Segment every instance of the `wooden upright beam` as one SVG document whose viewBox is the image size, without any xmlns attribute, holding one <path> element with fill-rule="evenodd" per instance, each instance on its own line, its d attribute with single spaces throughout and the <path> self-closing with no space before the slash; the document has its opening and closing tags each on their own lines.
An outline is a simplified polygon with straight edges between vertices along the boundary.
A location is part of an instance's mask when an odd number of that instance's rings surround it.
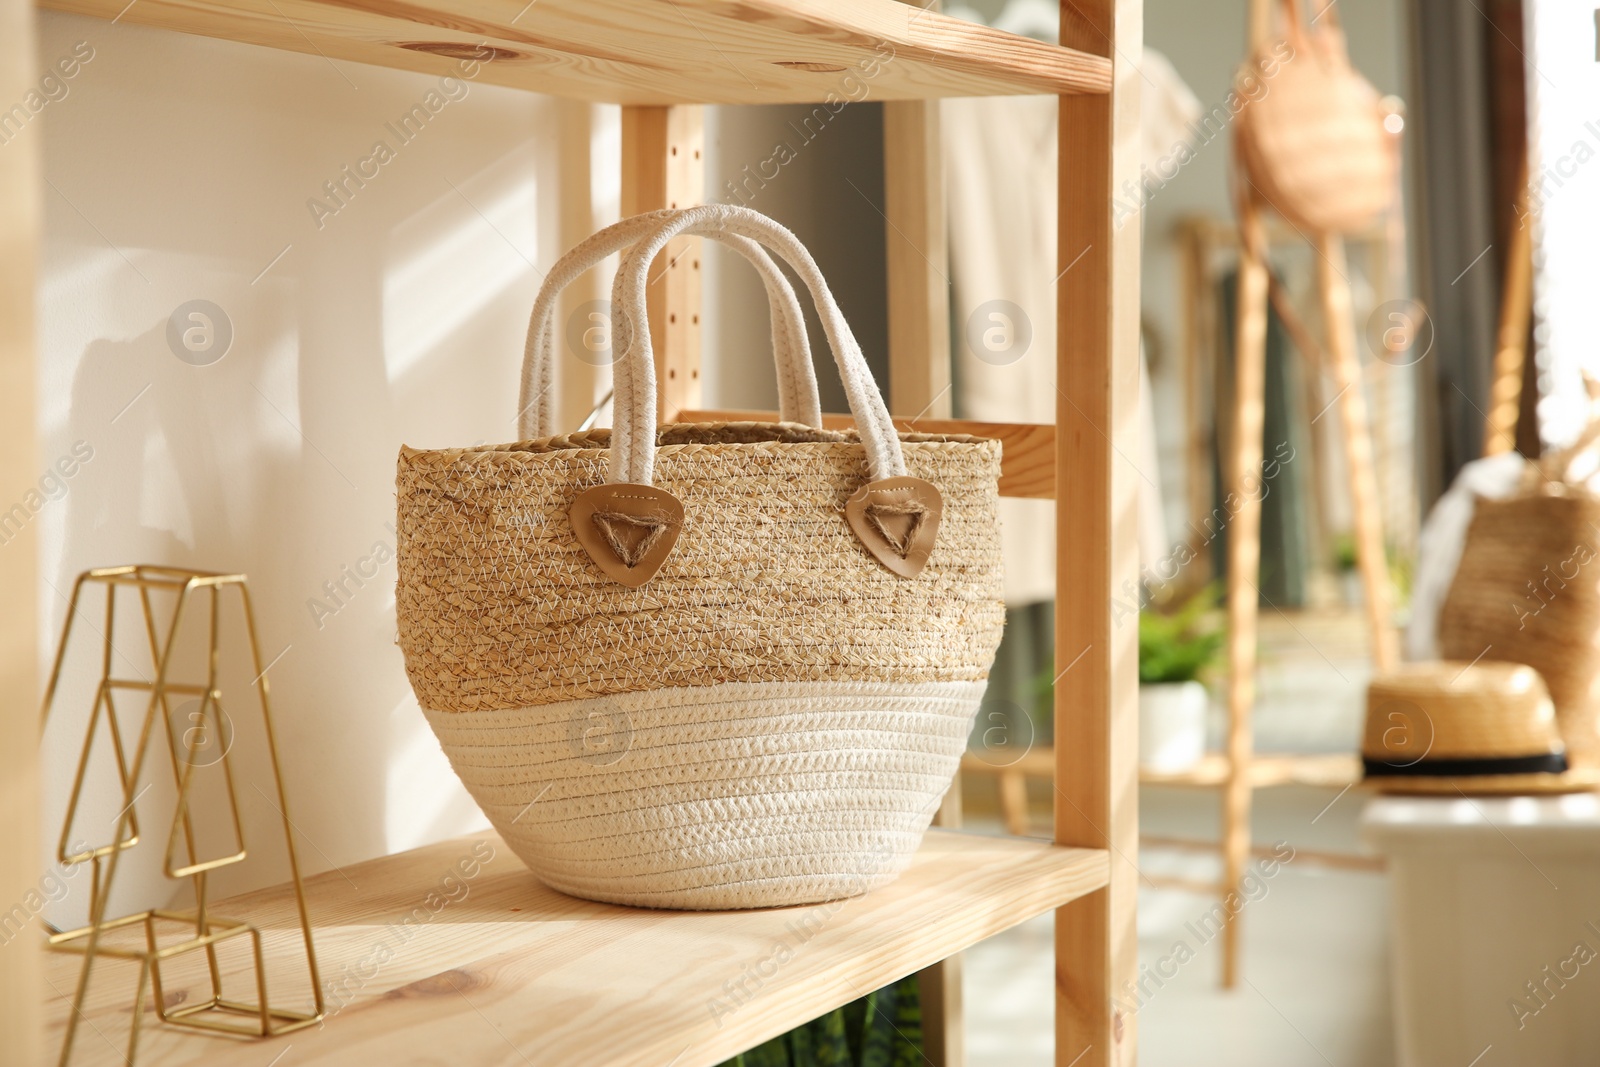
<svg viewBox="0 0 1600 1067">
<path fill-rule="evenodd" d="M 1531 310 L 1533 257 L 1533 219 L 1530 214 L 1526 158 L 1519 168 L 1516 201 L 1502 284 L 1502 299 L 1497 334 L 1488 413 L 1486 417 L 1483 450 L 1485 456 L 1511 451 L 1516 446 L 1517 426 L 1521 409 Z"/>
<path fill-rule="evenodd" d="M 1389 573 L 1365 388 L 1355 341 L 1351 298 L 1343 237 L 1332 233 L 1317 236 L 1317 274 L 1342 422 L 1354 515 L 1357 555 L 1371 635 L 1374 670 L 1382 675 L 1398 666 L 1398 638 L 1392 617 Z"/>
<path fill-rule="evenodd" d="M 1110 885 L 1056 912 L 1056 1062 L 1059 1067 L 1126 1067 L 1136 1060 L 1137 894 L 1137 626 L 1132 618 L 1113 621 L 1112 604 L 1137 582 L 1137 474 L 1126 457 L 1138 456 L 1139 220 L 1116 226 L 1112 205 L 1125 183 L 1138 183 L 1139 76 L 1131 58 L 1142 54 L 1141 0 L 1062 0 L 1061 43 L 1112 58 L 1114 87 L 1108 97 L 1061 97 L 1059 139 L 1059 219 L 1057 303 L 1057 586 L 1055 664 L 1055 838 L 1058 843 L 1112 850 Z"/>
<path fill-rule="evenodd" d="M 1227 599 L 1228 624 L 1227 775 L 1223 783 L 1223 884 L 1231 888 L 1240 884 L 1248 858 L 1251 835 L 1252 782 L 1248 772 L 1252 759 L 1259 591 L 1254 581 L 1259 573 L 1265 380 L 1265 354 L 1268 317 L 1268 267 L 1255 253 L 1266 247 L 1264 222 L 1257 206 L 1247 201 L 1240 209 L 1241 243 L 1236 301 L 1233 402 L 1230 460 L 1224 471 L 1227 507 L 1232 513 L 1228 536 Z M 1222 985 L 1233 989 L 1238 979 L 1239 917 L 1232 913 L 1223 929 Z"/>
<path fill-rule="evenodd" d="M 704 191 L 703 116 L 698 106 L 647 107 L 627 106 L 622 113 L 622 170 L 621 213 L 623 217 L 667 207 L 686 207 L 702 202 Z M 646 300 L 653 347 L 656 355 L 661 421 L 671 421 L 684 409 L 700 406 L 700 317 L 701 239 L 681 236 L 670 242 L 652 266 Z"/>
<path fill-rule="evenodd" d="M 38 902 L 41 871 L 36 841 L 38 798 L 39 709 L 36 670 L 36 519 L 20 524 L 0 515 L 0 604 L 0 693 L 0 844 L 0 1059 L 6 1063 L 33 1064 L 44 1060 L 38 1014 L 42 984 L 39 966 L 40 926 L 30 901 Z M 0 145 L 0 502 L 0 509 L 12 507 L 35 489 L 40 470 L 35 454 L 34 322 L 36 241 L 40 215 L 37 169 L 42 130 L 35 124 L 0 133 L 6 143 Z M 0 99 L 8 105 L 35 90 L 33 6 L 29 0 L 0 0 Z"/>
<path fill-rule="evenodd" d="M 892 413 L 903 418 L 948 418 L 952 410 L 947 226 L 938 101 L 885 102 L 884 106 L 884 170 L 886 230 L 889 361 L 889 401 Z"/>
</svg>

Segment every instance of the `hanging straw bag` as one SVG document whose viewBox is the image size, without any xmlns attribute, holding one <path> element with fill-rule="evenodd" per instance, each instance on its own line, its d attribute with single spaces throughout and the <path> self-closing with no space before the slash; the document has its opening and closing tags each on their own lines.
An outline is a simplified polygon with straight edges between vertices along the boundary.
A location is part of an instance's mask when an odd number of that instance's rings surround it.
<svg viewBox="0 0 1600 1067">
<path fill-rule="evenodd" d="M 1600 768 L 1600 498 L 1571 476 L 1574 462 L 1600 442 L 1600 422 L 1595 422 L 1575 445 L 1526 465 L 1521 490 L 1504 500 L 1477 499 L 1459 565 L 1441 609 L 1438 624 L 1439 648 L 1443 658 L 1468 661 L 1480 658 L 1531 665 L 1543 676 L 1550 692 L 1571 766 L 1581 769 Z"/>
<path fill-rule="evenodd" d="M 1000 443 L 966 436 L 896 433 L 861 352 L 810 256 L 788 231 L 744 207 L 708 206 L 625 221 L 576 248 L 552 270 L 536 300 L 524 370 L 522 443 L 478 448 L 401 451 L 398 474 L 399 638 L 416 696 L 457 773 L 507 842 L 545 884 L 576 896 L 631 905 L 701 909 L 791 905 L 856 895 L 892 880 L 908 863 L 957 768 L 1004 623 L 997 519 Z M 853 433 L 823 430 L 797 306 L 777 270 L 768 271 L 783 417 L 794 422 L 656 425 L 656 383 L 644 298 L 649 263 L 680 232 L 729 240 L 762 266 L 759 241 L 788 261 L 814 297 L 857 424 Z M 605 255 L 629 245 L 614 282 L 615 428 L 550 437 L 551 310 L 559 289 Z"/>
<path fill-rule="evenodd" d="M 1282 0 L 1285 34 L 1260 47 L 1237 75 L 1235 89 L 1248 101 L 1237 116 L 1234 145 L 1239 167 L 1250 188 L 1244 192 L 1309 233 L 1350 233 L 1370 225 L 1395 200 L 1400 163 L 1399 120 L 1374 87 L 1351 64 L 1333 3 L 1322 8 L 1315 30 L 1304 25 L 1299 0 Z"/>
</svg>

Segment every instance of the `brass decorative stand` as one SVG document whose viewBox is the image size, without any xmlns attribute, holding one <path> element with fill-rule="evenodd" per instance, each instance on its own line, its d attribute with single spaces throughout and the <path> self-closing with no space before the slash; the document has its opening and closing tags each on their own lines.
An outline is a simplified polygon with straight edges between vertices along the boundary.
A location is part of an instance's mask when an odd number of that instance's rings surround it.
<svg viewBox="0 0 1600 1067">
<path fill-rule="evenodd" d="M 56 951 L 81 953 L 84 958 L 58 1062 L 68 1065 L 79 1021 L 84 1020 L 90 976 L 97 955 L 139 961 L 140 969 L 126 1060 L 135 1063 L 147 987 L 153 987 L 155 1011 L 161 1022 L 242 1037 L 278 1035 L 314 1024 L 326 1014 L 270 711 L 267 682 L 245 576 L 144 565 L 89 570 L 76 579 L 44 702 L 44 717 L 48 719 L 85 586 L 92 583 L 106 588 L 101 671 L 58 848 L 60 864 L 91 864 L 89 923 L 79 929 L 51 932 L 48 944 Z M 243 861 L 247 855 L 229 751 L 231 741 L 218 682 L 220 609 L 224 589 L 237 589 L 248 635 L 267 748 L 296 898 L 315 1010 L 309 1013 L 270 1007 L 261 931 L 248 923 L 209 913 L 206 876 L 213 870 Z M 105 914 L 120 855 L 141 841 L 136 806 L 142 791 L 138 787 L 160 718 L 178 795 L 165 851 L 164 872 L 171 879 L 191 879 L 196 904 L 192 910 L 153 909 L 110 919 Z M 98 726 L 103 718 L 120 781 L 123 802 L 110 843 L 74 849 L 67 843 L 75 822 Z M 233 834 L 232 848 L 224 855 L 200 858 L 190 811 L 190 789 L 201 749 L 213 735 L 218 740 Z M 155 676 L 150 682 L 120 677 L 113 670 L 117 593 L 136 589 Z M 201 948 L 206 954 L 211 986 L 209 998 L 169 1009 L 162 988 L 162 962 Z M 198 600 L 209 625 L 204 682 L 174 678 L 172 654 L 186 616 Z M 225 998 L 216 945 L 242 935 L 252 942 L 255 1002 Z M 118 724 L 113 695 L 120 690 L 150 694 L 131 762 Z M 172 720 L 172 696 L 198 701 L 198 711 L 189 714 L 193 727 L 179 732 Z M 106 943 L 109 932 L 144 925 L 144 942 Z M 163 636 L 157 617 L 155 598 L 174 595 L 176 600 Z M 186 862 L 176 862 L 181 839 Z"/>
</svg>

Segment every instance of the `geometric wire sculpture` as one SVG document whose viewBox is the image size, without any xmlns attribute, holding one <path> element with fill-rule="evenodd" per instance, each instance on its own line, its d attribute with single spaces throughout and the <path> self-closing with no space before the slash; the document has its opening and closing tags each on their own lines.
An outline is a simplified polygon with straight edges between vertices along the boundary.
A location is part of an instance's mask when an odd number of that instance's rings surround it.
<svg viewBox="0 0 1600 1067">
<path fill-rule="evenodd" d="M 79 1020 L 84 1018 L 90 976 L 97 955 L 133 960 L 141 963 L 126 1061 L 135 1062 L 147 987 L 151 987 L 156 1015 L 164 1023 L 243 1037 L 274 1036 L 316 1024 L 326 1012 L 272 722 L 267 681 L 245 576 L 145 565 L 92 569 L 77 577 L 44 700 L 43 717 L 48 720 L 83 590 L 91 583 L 106 588 L 101 673 L 57 851 L 61 865 L 89 864 L 92 873 L 88 925 L 68 931 L 52 930 L 47 941 L 54 951 L 81 953 L 84 957 L 59 1059 L 61 1067 L 68 1065 Z M 250 923 L 212 914 L 208 909 L 207 874 L 246 859 L 247 852 L 227 743 L 220 756 L 231 818 L 232 842 L 222 855 L 199 857 L 189 799 L 200 748 L 211 738 L 223 738 L 228 727 L 218 683 L 220 602 L 224 590 L 237 590 L 248 635 L 267 748 L 294 889 L 314 1007 L 310 1014 L 270 1007 L 261 931 Z M 167 878 L 190 880 L 196 901 L 193 909 L 152 909 L 109 919 L 105 916 L 119 857 L 140 842 L 137 787 L 160 719 L 178 795 L 162 865 Z M 122 790 L 122 807 L 109 843 L 74 849 L 69 843 L 98 729 L 105 726 Z M 117 592 L 128 587 L 137 591 L 155 675 L 150 681 L 117 676 L 113 669 Z M 207 999 L 168 1008 L 162 989 L 162 962 L 193 950 L 205 952 L 212 993 Z M 173 653 L 186 613 L 199 600 L 209 609 L 205 681 L 186 681 L 173 677 Z M 217 944 L 236 937 L 248 937 L 253 952 L 255 1001 L 225 998 Z M 142 725 L 130 757 L 118 725 L 114 696 L 121 691 L 149 693 Z M 171 618 L 162 634 L 151 592 L 176 594 Z M 173 721 L 173 697 L 199 703 L 182 735 Z M 143 942 L 109 944 L 106 934 L 143 924 Z M 160 927 L 179 929 L 177 940 L 163 940 Z"/>
</svg>

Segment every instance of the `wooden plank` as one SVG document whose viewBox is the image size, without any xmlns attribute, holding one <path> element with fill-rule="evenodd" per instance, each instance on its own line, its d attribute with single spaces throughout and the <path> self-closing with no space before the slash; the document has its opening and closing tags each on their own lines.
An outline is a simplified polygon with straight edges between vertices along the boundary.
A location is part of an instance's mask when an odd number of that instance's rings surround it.
<svg viewBox="0 0 1600 1067">
<path fill-rule="evenodd" d="M 1060 100 L 1057 316 L 1057 576 L 1054 703 L 1055 753 L 1054 839 L 1062 844 L 1111 849 L 1113 860 L 1108 887 L 1056 912 L 1056 1062 L 1059 1067 L 1120 1067 L 1137 1061 L 1137 1018 L 1128 996 L 1137 977 L 1137 626 L 1113 623 L 1110 605 L 1137 583 L 1137 475 L 1125 457 L 1138 455 L 1139 225 L 1114 226 L 1111 206 L 1125 183 L 1138 183 L 1139 75 L 1132 61 L 1142 50 L 1141 0 L 1061 0 L 1061 42 L 1114 58 L 1114 85 L 1108 97 L 1065 96 Z"/>
<path fill-rule="evenodd" d="M 621 214 L 625 217 L 662 208 L 691 206 L 703 200 L 703 119 L 699 107 L 630 107 L 623 108 Z M 683 408 L 697 405 L 699 395 L 701 239 L 697 237 L 675 237 L 652 264 L 647 292 L 647 308 L 656 363 L 660 419 L 669 421 Z"/>
<path fill-rule="evenodd" d="M 670 418 L 678 411 L 701 406 L 701 329 L 702 238 L 680 237 L 668 245 L 666 277 L 666 344 L 659 363 L 662 418 Z M 703 202 L 705 190 L 703 109 L 697 106 L 678 106 L 668 109 L 667 207 L 687 207 Z"/>
<path fill-rule="evenodd" d="M 463 838 L 313 876 L 305 885 L 332 1014 L 321 1027 L 266 1041 L 236 1042 L 189 1034 L 153 1022 L 145 1033 L 142 1061 L 170 1067 L 260 1067 L 292 1045 L 295 1065 L 416 1062 L 417 1050 L 448 1051 L 450 1062 L 491 1067 L 602 1062 L 611 1067 L 708 1067 L 971 944 L 1106 884 L 1108 863 L 1105 853 L 934 830 L 900 879 L 864 897 L 808 907 L 725 912 L 670 912 L 590 903 L 546 890 L 493 834 Z M 215 904 L 217 915 L 248 919 L 266 931 L 269 976 L 292 941 L 292 892 L 280 886 Z M 92 985 L 87 1019 L 108 1034 L 125 1030 L 131 986 L 105 979 Z M 168 994 L 182 997 L 205 979 L 203 961 L 189 968 L 170 965 Z M 111 1044 L 82 1042 L 78 1065 L 121 1063 Z M 48 963 L 56 985 L 68 990 L 79 958 L 52 954 Z M 52 992 L 44 1012 L 50 1033 L 59 1035 L 69 1003 Z M 224 954 L 224 983 L 240 978 L 248 965 L 244 953 Z"/>
<path fill-rule="evenodd" d="M 1392 615 L 1392 597 L 1365 391 L 1355 341 L 1344 239 L 1337 235 L 1318 235 L 1316 267 L 1335 386 L 1339 388 L 1338 398 L 1355 523 L 1355 539 L 1372 644 L 1373 669 L 1379 674 L 1394 670 L 1399 660 L 1398 639 Z"/>
<path fill-rule="evenodd" d="M 886 103 L 883 110 L 889 352 L 889 402 L 892 413 L 904 417 L 949 418 L 952 410 L 947 227 L 938 102 L 910 101 Z"/>
<path fill-rule="evenodd" d="M 1384 857 L 1356 853 L 1294 848 L 1294 861 L 1297 866 L 1305 865 L 1344 870 L 1378 873 L 1388 869 Z M 1141 848 L 1169 849 L 1196 852 L 1217 852 L 1220 846 L 1218 842 L 1186 838 L 1155 835 L 1144 835 L 1141 839 Z M 1191 886 L 1198 891 L 1221 897 L 1234 890 L 1233 886 L 1210 882 L 1196 882 Z M 1277 847 L 1253 845 L 1249 854 L 1254 858 L 1273 857 L 1279 855 Z M 1160 876 L 1151 875 L 1151 880 L 1157 885 L 1172 884 Z"/>
<path fill-rule="evenodd" d="M 1227 735 L 1225 756 L 1228 770 L 1224 784 L 1222 837 L 1224 862 L 1223 884 L 1238 885 L 1248 859 L 1252 782 L 1241 770 L 1251 763 L 1259 592 L 1255 582 L 1259 574 L 1268 268 L 1251 250 L 1266 248 L 1259 211 L 1248 201 L 1240 207 L 1241 246 L 1235 323 L 1234 396 L 1230 455 L 1224 471 L 1227 489 L 1226 506 L 1234 513 L 1228 534 L 1227 587 L 1228 639 Z M 1231 989 L 1237 982 L 1238 916 L 1233 916 L 1223 929 L 1222 985 Z"/>
<path fill-rule="evenodd" d="M 952 955 L 918 972 L 918 988 L 922 1011 L 922 1057 L 929 1067 L 959 1067 L 966 1062 L 962 956 Z"/>
<path fill-rule="evenodd" d="M 910 419 L 896 418 L 897 429 L 907 433 L 960 434 L 1001 440 L 1003 447 L 1000 492 L 1002 496 L 1051 499 L 1055 493 L 1056 427 L 1046 424 L 1000 423 L 965 420 L 922 418 Z M 690 422 L 746 421 L 774 422 L 778 413 L 748 410 L 686 410 L 678 413 L 677 421 Z M 849 430 L 855 427 L 850 415 L 824 414 L 824 428 Z"/>
<path fill-rule="evenodd" d="M 1530 213 L 1527 162 L 1525 156 L 1519 167 L 1516 204 L 1512 214 L 1512 230 L 1506 255 L 1489 404 L 1482 450 L 1487 457 L 1515 449 L 1518 421 L 1522 406 L 1522 392 L 1531 314 L 1534 220 Z"/>
<path fill-rule="evenodd" d="M 1213 459 L 1219 444 L 1212 407 L 1214 395 L 1215 369 L 1211 354 L 1215 341 L 1214 304 L 1215 292 L 1210 265 L 1210 244 L 1205 227 L 1192 217 L 1180 220 L 1177 231 L 1182 299 L 1186 434 L 1188 442 L 1185 470 L 1188 542 L 1195 557 L 1191 562 L 1195 574 L 1214 574 L 1211 556 L 1211 538 L 1198 534 L 1214 507 Z"/>
<path fill-rule="evenodd" d="M 950 96 L 1106 92 L 1111 64 L 1099 56 L 1075 52 L 887 0 L 538 0 L 410 0 L 400 4 L 367 0 L 139 0 L 43 0 L 57 10 L 365 63 L 460 77 L 569 97 L 630 105 L 828 103 L 854 99 L 897 100 Z M 464 75 L 458 63 L 487 58 Z"/>
<path fill-rule="evenodd" d="M 0 127 L 0 253 L 0 508 L 23 507 L 25 518 L 19 530 L 13 518 L 4 521 L 5 541 L 0 555 L 0 649 L 0 687 L 8 697 L 0 704 L 0 853 L 0 1042 L 6 1063 L 31 1064 L 43 1061 L 36 1005 L 40 994 L 38 905 L 42 905 L 37 841 L 39 724 L 36 621 L 37 588 L 35 518 L 28 522 L 24 496 L 37 491 L 40 474 L 35 438 L 34 330 L 36 242 L 41 213 L 37 172 L 42 132 L 36 119 L 30 125 Z M 0 106 L 7 106 L 37 89 L 33 10 L 24 0 L 0 0 Z"/>
<path fill-rule="evenodd" d="M 1352 754 L 1335 753 L 1331 754 L 1256 754 L 1247 762 L 1247 778 L 1255 789 L 1294 785 L 1339 788 L 1361 782 L 1362 770 L 1360 758 Z M 992 774 L 1001 777 L 1046 778 L 1052 776 L 1056 759 L 1053 747 L 1043 746 L 1015 755 L 1002 750 L 970 751 L 963 756 L 962 767 L 964 773 Z M 1140 783 L 1153 785 L 1215 788 L 1226 784 L 1230 777 L 1230 763 L 1224 753 L 1209 753 L 1193 766 L 1182 771 L 1164 772 L 1140 769 Z"/>
<path fill-rule="evenodd" d="M 1254 789 L 1291 785 L 1300 785 L 1336 788 L 1359 783 L 1362 777 L 1361 761 L 1355 754 L 1308 754 L 1254 755 L 1246 764 L 1245 778 Z M 1141 780 L 1144 784 L 1178 786 L 1225 786 L 1230 780 L 1231 764 L 1223 753 L 1209 754 L 1193 767 L 1183 771 L 1173 772 L 1141 771 Z"/>
</svg>

